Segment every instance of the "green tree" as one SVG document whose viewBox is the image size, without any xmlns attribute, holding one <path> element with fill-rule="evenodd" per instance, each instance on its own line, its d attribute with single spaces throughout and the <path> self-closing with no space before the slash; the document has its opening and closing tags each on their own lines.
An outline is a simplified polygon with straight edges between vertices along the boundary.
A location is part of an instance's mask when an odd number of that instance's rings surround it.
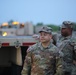
<svg viewBox="0 0 76 75">
<path fill-rule="evenodd" d="M 9 20 L 8 23 L 10 25 L 12 25 L 12 22 L 15 22 L 13 20 Z"/>
<path fill-rule="evenodd" d="M 54 32 L 59 31 L 59 27 L 61 27 L 56 25 L 51 24 L 47 25 L 47 26 L 52 28 Z"/>
<path fill-rule="evenodd" d="M 76 31 L 76 23 L 74 23 L 73 30 Z"/>
<path fill-rule="evenodd" d="M 37 23 L 36 25 L 38 26 L 42 26 L 44 24 L 42 23 Z"/>
</svg>

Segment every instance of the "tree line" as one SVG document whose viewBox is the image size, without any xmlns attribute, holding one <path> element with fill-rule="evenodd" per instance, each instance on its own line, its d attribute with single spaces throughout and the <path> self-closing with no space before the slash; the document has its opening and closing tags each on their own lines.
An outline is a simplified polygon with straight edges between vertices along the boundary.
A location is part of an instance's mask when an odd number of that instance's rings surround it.
<svg viewBox="0 0 76 75">
<path fill-rule="evenodd" d="M 54 32 L 59 31 L 60 31 L 60 26 L 62 25 L 57 25 L 51 24 L 47 24 L 45 25 L 52 28 Z M 74 21 L 73 26 L 73 30 L 76 31 L 76 23 Z M 35 25 L 39 26 L 43 26 L 45 24 L 41 23 L 38 23 Z"/>
</svg>

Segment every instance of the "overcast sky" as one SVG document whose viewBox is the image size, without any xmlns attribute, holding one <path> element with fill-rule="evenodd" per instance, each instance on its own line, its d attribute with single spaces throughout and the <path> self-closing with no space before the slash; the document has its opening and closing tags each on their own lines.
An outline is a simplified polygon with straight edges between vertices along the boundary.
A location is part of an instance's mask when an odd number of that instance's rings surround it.
<svg viewBox="0 0 76 75">
<path fill-rule="evenodd" d="M 62 23 L 62 21 L 66 20 L 70 20 L 71 21 L 76 22 L 76 0 L 0 0 L 0 23 L 6 22 L 12 19 L 12 20 L 22 22 L 28 22 L 26 21 L 30 22 L 30 21 L 34 23 L 35 24 L 39 22 L 43 22 L 45 24 L 54 24 L 58 25 Z"/>
</svg>

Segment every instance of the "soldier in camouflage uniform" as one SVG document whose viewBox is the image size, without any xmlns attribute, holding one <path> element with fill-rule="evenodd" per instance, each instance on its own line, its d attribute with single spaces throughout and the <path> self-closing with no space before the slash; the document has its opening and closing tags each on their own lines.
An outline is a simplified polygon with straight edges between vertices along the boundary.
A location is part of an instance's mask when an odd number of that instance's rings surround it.
<svg viewBox="0 0 76 75">
<path fill-rule="evenodd" d="M 73 25 L 74 24 L 69 21 L 64 21 L 61 28 L 61 36 L 60 36 L 58 41 L 57 44 L 58 47 L 60 51 L 60 54 L 62 54 L 61 57 L 62 62 L 61 63 L 60 67 L 57 72 L 58 72 L 58 75 L 76 75 L 76 41 L 75 37 L 72 36 Z M 60 73 L 62 74 L 59 74 Z"/>
<path fill-rule="evenodd" d="M 44 27 L 39 31 L 40 35 L 40 42 L 39 42 L 34 45 L 29 47 L 27 51 L 27 53 L 24 64 L 23 69 L 21 73 L 23 75 L 55 75 L 56 71 L 56 66 L 58 65 L 57 62 L 58 64 L 59 55 L 57 47 L 54 45 L 53 45 L 51 41 L 52 35 L 51 29 L 48 27 Z"/>
</svg>

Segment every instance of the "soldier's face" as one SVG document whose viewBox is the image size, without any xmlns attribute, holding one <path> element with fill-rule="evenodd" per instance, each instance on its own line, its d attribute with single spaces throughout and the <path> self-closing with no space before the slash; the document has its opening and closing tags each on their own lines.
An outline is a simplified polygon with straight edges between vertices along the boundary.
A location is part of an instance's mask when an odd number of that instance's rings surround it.
<svg viewBox="0 0 76 75">
<path fill-rule="evenodd" d="M 70 32 L 70 29 L 68 28 L 62 28 L 61 31 L 61 35 L 65 37 L 69 36 Z"/>
<path fill-rule="evenodd" d="M 40 41 L 43 43 L 49 42 L 51 40 L 52 36 L 52 35 L 45 32 L 41 32 L 40 35 Z"/>
</svg>

